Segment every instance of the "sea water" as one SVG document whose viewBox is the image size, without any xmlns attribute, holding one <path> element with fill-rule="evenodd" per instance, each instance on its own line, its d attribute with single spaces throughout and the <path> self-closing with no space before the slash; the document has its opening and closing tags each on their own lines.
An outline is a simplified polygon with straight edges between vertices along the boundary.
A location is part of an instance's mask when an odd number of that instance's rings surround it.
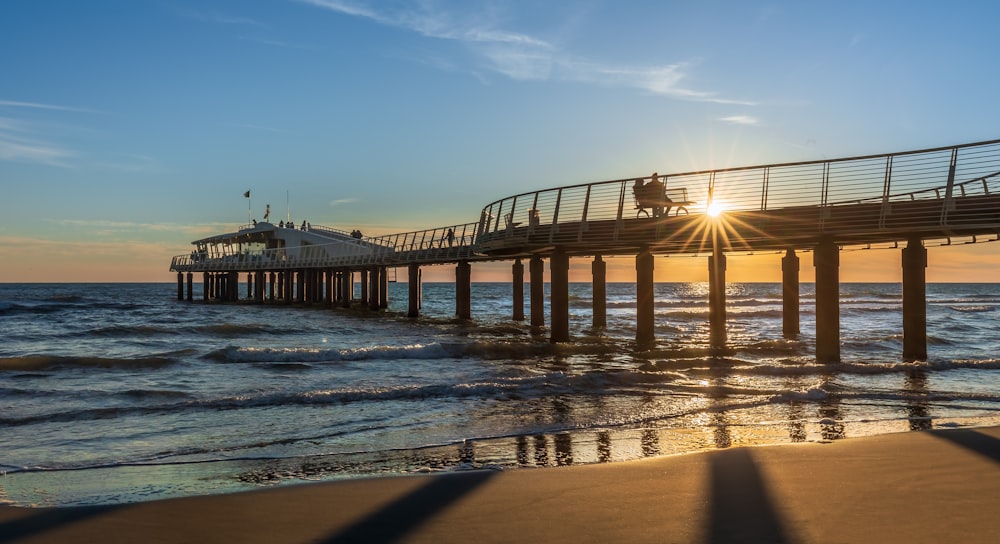
<svg viewBox="0 0 1000 544">
<path fill-rule="evenodd" d="M 813 285 L 801 285 L 801 336 L 782 339 L 781 284 L 727 284 L 728 344 L 724 351 L 708 348 L 707 284 L 663 283 L 655 285 L 655 346 L 639 348 L 635 343 L 635 285 L 630 283 L 608 284 L 608 326 L 594 330 L 590 284 L 570 284 L 570 342 L 550 344 L 547 330 L 512 320 L 511 284 L 478 282 L 472 286 L 473 321 L 455 320 L 454 284 L 424 284 L 421 318 L 407 319 L 407 285 L 391 283 L 388 311 L 274 304 L 178 302 L 173 284 L 5 284 L 0 292 L 0 503 L 27 506 L 107 504 L 240 490 L 305 481 L 478 468 L 504 469 L 608 462 L 734 446 L 811 441 L 943 427 L 1000 424 L 1000 286 L 988 284 L 928 284 L 928 362 L 903 362 L 900 284 L 842 284 L 840 292 L 842 363 L 816 364 Z"/>
</svg>

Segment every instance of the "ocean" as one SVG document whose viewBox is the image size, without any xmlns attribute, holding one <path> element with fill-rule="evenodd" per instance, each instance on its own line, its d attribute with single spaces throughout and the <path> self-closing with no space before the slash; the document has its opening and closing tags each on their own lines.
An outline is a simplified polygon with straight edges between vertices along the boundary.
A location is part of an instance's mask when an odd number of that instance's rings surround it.
<svg viewBox="0 0 1000 544">
<path fill-rule="evenodd" d="M 570 343 L 550 344 L 547 332 L 512 320 L 511 285 L 504 283 L 472 284 L 472 322 L 455 319 L 454 284 L 425 283 L 421 318 L 407 319 L 407 285 L 390 283 L 388 311 L 307 306 L 202 303 L 197 283 L 194 303 L 177 301 L 174 284 L 0 284 L 0 504 L 27 506 L 116 504 L 172 497 L 229 492 L 310 481 L 485 468 L 502 470 L 621 461 L 735 446 L 817 441 L 944 427 L 1000 424 L 1000 286 L 991 284 L 928 284 L 928 362 L 903 362 L 900 284 L 842 284 L 841 289 L 842 363 L 815 363 L 813 284 L 801 285 L 801 336 L 794 341 L 781 338 L 781 284 L 727 284 L 729 348 L 721 353 L 708 348 L 707 284 L 663 283 L 655 285 L 656 345 L 650 350 L 635 347 L 635 284 L 608 283 L 608 327 L 591 328 L 591 285 L 571 283 Z"/>
</svg>

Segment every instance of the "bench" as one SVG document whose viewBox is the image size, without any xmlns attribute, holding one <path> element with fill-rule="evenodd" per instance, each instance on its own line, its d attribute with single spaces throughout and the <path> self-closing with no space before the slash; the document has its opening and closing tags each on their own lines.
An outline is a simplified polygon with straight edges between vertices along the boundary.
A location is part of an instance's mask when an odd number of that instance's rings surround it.
<svg viewBox="0 0 1000 544">
<path fill-rule="evenodd" d="M 633 188 L 633 194 L 637 219 L 641 213 L 648 217 L 665 217 L 670 215 L 671 210 L 674 210 L 674 215 L 688 214 L 687 206 L 693 205 L 695 202 L 688 200 L 686 188 L 676 188 L 666 189 L 661 182 L 655 181 L 642 185 L 641 180 L 637 180 Z"/>
</svg>

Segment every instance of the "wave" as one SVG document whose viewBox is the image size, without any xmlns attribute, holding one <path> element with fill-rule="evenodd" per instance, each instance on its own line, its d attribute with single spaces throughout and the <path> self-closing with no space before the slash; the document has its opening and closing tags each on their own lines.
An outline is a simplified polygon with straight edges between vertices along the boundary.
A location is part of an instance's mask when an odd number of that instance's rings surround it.
<svg viewBox="0 0 1000 544">
<path fill-rule="evenodd" d="M 461 343 L 438 342 L 397 346 L 381 345 L 346 348 L 266 348 L 229 346 L 204 354 L 203 359 L 226 363 L 327 363 L 375 360 L 405 360 L 409 359 L 430 360 L 453 358 L 476 358 L 488 360 L 514 359 L 519 360 L 542 356 L 562 356 L 613 353 L 618 349 L 615 345 L 598 341 L 591 342 L 578 338 L 576 342 L 566 343 L 499 341 L 477 341 Z"/>
<path fill-rule="evenodd" d="M 957 306 L 951 305 L 947 307 L 953 311 L 967 313 L 974 313 L 991 312 L 995 310 L 996 306 L 977 305 L 961 306 Z"/>
<path fill-rule="evenodd" d="M 31 371 L 48 370 L 60 368 L 91 368 L 114 369 L 158 368 L 173 364 L 177 361 L 170 357 L 159 356 L 132 358 L 119 358 L 76 356 L 46 355 L 31 355 L 27 356 L 0 358 L 0 371 Z"/>
</svg>

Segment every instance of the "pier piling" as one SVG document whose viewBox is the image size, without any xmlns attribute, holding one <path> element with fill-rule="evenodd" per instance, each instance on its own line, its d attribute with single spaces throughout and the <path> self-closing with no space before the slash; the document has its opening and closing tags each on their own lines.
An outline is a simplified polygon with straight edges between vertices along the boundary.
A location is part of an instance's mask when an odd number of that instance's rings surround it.
<svg viewBox="0 0 1000 544">
<path fill-rule="evenodd" d="M 512 266 L 512 320 L 517 321 L 522 321 L 525 319 L 524 306 L 524 266 L 520 258 L 517 258 Z"/>
<path fill-rule="evenodd" d="M 636 275 L 636 306 L 637 310 L 636 321 L 636 342 L 641 345 L 647 346 L 652 344 L 655 340 L 654 319 L 654 258 L 648 249 L 644 249 L 635 257 Z"/>
<path fill-rule="evenodd" d="M 799 282 L 800 260 L 796 254 L 794 248 L 788 248 L 785 255 L 782 259 L 782 315 L 783 337 L 787 339 L 794 339 L 800 334 Z"/>
<path fill-rule="evenodd" d="M 902 281 L 903 337 L 903 358 L 908 361 L 921 360 L 927 360 L 926 307 L 926 281 L 927 251 L 919 237 L 913 237 L 908 240 L 907 245 L 902 251 Z"/>
<path fill-rule="evenodd" d="M 816 270 L 815 286 L 816 338 L 816 358 L 818 362 L 825 363 L 840 362 L 839 280 L 839 247 L 832 241 L 827 239 L 820 242 L 816 247 L 814 253 L 814 263 Z"/>
<path fill-rule="evenodd" d="M 550 303 L 551 319 L 550 342 L 569 342 L 569 295 L 568 291 L 569 279 L 569 258 L 564 251 L 557 249 L 550 258 Z"/>
<path fill-rule="evenodd" d="M 530 320 L 531 327 L 544 327 L 545 323 L 544 314 L 544 263 L 541 257 L 537 256 L 533 256 L 529 261 Z"/>
<path fill-rule="evenodd" d="M 419 317 L 420 302 L 419 298 L 420 294 L 420 269 L 418 264 L 409 264 L 408 269 L 408 317 L 413 318 Z"/>
<path fill-rule="evenodd" d="M 601 255 L 596 255 L 592 263 L 592 324 L 595 329 L 606 327 L 607 322 L 606 313 L 607 302 L 606 297 L 606 286 L 607 266 Z"/>
</svg>

